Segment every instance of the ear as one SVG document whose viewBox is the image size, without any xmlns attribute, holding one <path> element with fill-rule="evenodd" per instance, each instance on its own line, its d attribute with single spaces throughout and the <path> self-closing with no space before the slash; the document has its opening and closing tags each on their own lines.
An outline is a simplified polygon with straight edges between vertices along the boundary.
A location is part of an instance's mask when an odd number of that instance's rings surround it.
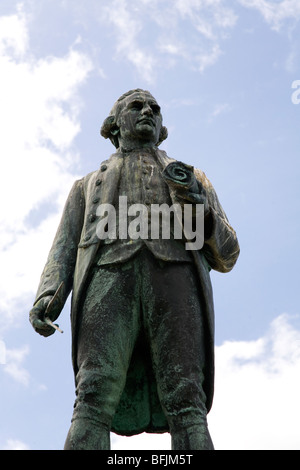
<svg viewBox="0 0 300 470">
<path fill-rule="evenodd" d="M 111 136 L 111 130 L 115 128 L 116 126 L 115 120 L 114 116 L 108 116 L 104 121 L 100 130 L 100 134 L 105 138 L 110 138 Z"/>
<path fill-rule="evenodd" d="M 117 136 L 119 133 L 119 127 L 116 126 L 110 129 L 110 133 L 114 136 Z"/>
<path fill-rule="evenodd" d="M 164 126 L 162 126 L 159 137 L 159 142 L 158 140 L 157 146 L 159 146 L 168 136 L 168 131 L 166 127 Z"/>
<path fill-rule="evenodd" d="M 119 132 L 119 128 L 116 124 L 114 116 L 108 116 L 110 117 L 106 118 L 101 128 L 100 133 L 105 139 L 109 138 L 115 147 L 117 148 L 119 147 L 118 136 Z"/>
</svg>

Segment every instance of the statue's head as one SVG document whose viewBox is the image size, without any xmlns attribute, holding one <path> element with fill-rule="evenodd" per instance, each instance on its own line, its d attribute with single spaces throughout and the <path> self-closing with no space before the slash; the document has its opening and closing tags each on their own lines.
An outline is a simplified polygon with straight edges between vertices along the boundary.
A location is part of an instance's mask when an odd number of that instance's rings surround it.
<svg viewBox="0 0 300 470">
<path fill-rule="evenodd" d="M 149 91 L 139 89 L 131 90 L 124 94 L 117 100 L 112 109 L 109 116 L 105 119 L 100 132 L 103 137 L 109 138 L 116 148 L 123 147 L 128 149 L 138 147 L 158 146 L 168 136 L 167 128 L 162 125 L 162 117 L 159 105 Z"/>
</svg>

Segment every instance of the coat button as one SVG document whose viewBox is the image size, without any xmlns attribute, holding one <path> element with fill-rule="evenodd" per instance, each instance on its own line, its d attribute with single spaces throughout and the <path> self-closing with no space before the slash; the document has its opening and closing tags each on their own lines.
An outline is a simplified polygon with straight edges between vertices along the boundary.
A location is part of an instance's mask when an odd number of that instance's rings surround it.
<svg viewBox="0 0 300 470">
<path fill-rule="evenodd" d="M 95 184 L 97 185 L 95 186 L 99 186 L 100 185 L 102 181 L 99 179 L 97 179 Z"/>
<path fill-rule="evenodd" d="M 94 222 L 96 219 L 96 215 L 95 214 L 91 214 L 89 217 L 89 221 L 92 222 Z"/>
<path fill-rule="evenodd" d="M 92 204 L 97 204 L 100 200 L 100 198 L 99 197 L 95 197 L 92 202 L 94 203 Z"/>
<path fill-rule="evenodd" d="M 102 173 L 103 172 L 107 170 L 107 165 L 102 165 L 101 168 Z"/>
</svg>

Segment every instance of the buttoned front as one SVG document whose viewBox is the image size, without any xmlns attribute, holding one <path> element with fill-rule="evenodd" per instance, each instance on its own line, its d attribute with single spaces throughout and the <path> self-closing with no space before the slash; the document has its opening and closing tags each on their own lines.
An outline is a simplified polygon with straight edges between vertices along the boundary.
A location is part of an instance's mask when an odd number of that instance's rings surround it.
<svg viewBox="0 0 300 470">
<path fill-rule="evenodd" d="M 137 204 L 137 203 L 146 205 L 153 204 L 160 204 L 164 203 L 171 204 L 171 201 L 167 185 L 163 180 L 161 174 L 161 169 L 154 152 L 141 151 L 123 155 L 124 160 L 120 182 L 120 186 L 119 195 L 123 195 L 127 196 L 128 205 Z"/>
<path fill-rule="evenodd" d="M 186 251 L 183 240 L 174 240 L 172 230 L 170 234 L 170 239 L 151 239 L 151 208 L 152 204 L 166 204 L 170 207 L 172 203 L 168 187 L 161 175 L 162 168 L 155 151 L 147 150 L 138 150 L 122 155 L 123 162 L 119 181 L 118 190 L 115 195 L 114 205 L 118 214 L 120 209 L 118 202 L 120 196 L 126 196 L 128 208 L 136 204 L 141 204 L 147 208 L 148 212 L 148 236 L 144 238 L 144 232 L 139 239 L 131 239 L 128 233 L 127 239 L 107 239 L 103 241 L 103 245 L 99 251 L 97 265 L 103 265 L 112 264 L 125 261 L 130 258 L 141 249 L 144 245 L 158 258 L 167 261 L 191 261 L 191 257 L 190 253 Z M 127 227 L 129 227 L 131 222 L 139 215 L 138 211 L 136 215 L 127 216 Z M 170 226 L 172 229 L 172 221 L 170 221 Z"/>
<path fill-rule="evenodd" d="M 102 187 L 103 185 L 103 181 L 106 177 L 108 166 L 106 163 L 102 163 L 99 170 L 90 174 L 86 176 L 87 184 L 84 191 L 86 200 L 86 206 L 84 222 L 81 235 L 81 239 L 79 244 L 79 248 L 86 248 L 92 244 L 98 244 L 100 240 L 97 236 L 97 225 L 99 218 L 97 215 L 97 208 L 103 198 L 103 191 Z"/>
</svg>

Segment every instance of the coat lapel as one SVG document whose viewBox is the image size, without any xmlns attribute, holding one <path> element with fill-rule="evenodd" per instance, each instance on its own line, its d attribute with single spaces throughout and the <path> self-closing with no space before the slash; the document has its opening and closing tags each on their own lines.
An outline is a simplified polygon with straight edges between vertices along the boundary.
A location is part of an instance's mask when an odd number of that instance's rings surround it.
<svg viewBox="0 0 300 470">
<path fill-rule="evenodd" d="M 163 170 L 169 163 L 176 161 L 176 160 L 167 156 L 166 152 L 158 149 L 157 152 L 157 157 L 160 164 Z"/>
<path fill-rule="evenodd" d="M 120 179 L 121 171 L 123 164 L 123 157 L 121 153 L 115 153 L 106 161 L 102 163 L 98 172 L 96 178 L 101 181 L 101 204 L 113 204 L 116 196 L 118 185 Z"/>
<path fill-rule="evenodd" d="M 94 226 L 91 227 L 90 217 L 94 215 L 93 211 L 96 211 L 97 204 L 93 203 L 98 197 L 101 204 L 108 203 L 112 204 L 117 190 L 123 162 L 122 154 L 113 154 L 108 160 L 102 163 L 99 170 L 92 173 L 86 184 L 85 192 L 86 204 L 83 234 L 82 241 L 79 245 L 77 256 L 76 266 L 74 276 L 71 313 L 72 321 L 73 343 L 73 360 L 74 370 L 77 370 L 76 357 L 76 329 L 79 304 L 82 294 L 84 293 L 86 280 L 98 249 L 100 241 L 96 234 L 96 219 Z"/>
</svg>

